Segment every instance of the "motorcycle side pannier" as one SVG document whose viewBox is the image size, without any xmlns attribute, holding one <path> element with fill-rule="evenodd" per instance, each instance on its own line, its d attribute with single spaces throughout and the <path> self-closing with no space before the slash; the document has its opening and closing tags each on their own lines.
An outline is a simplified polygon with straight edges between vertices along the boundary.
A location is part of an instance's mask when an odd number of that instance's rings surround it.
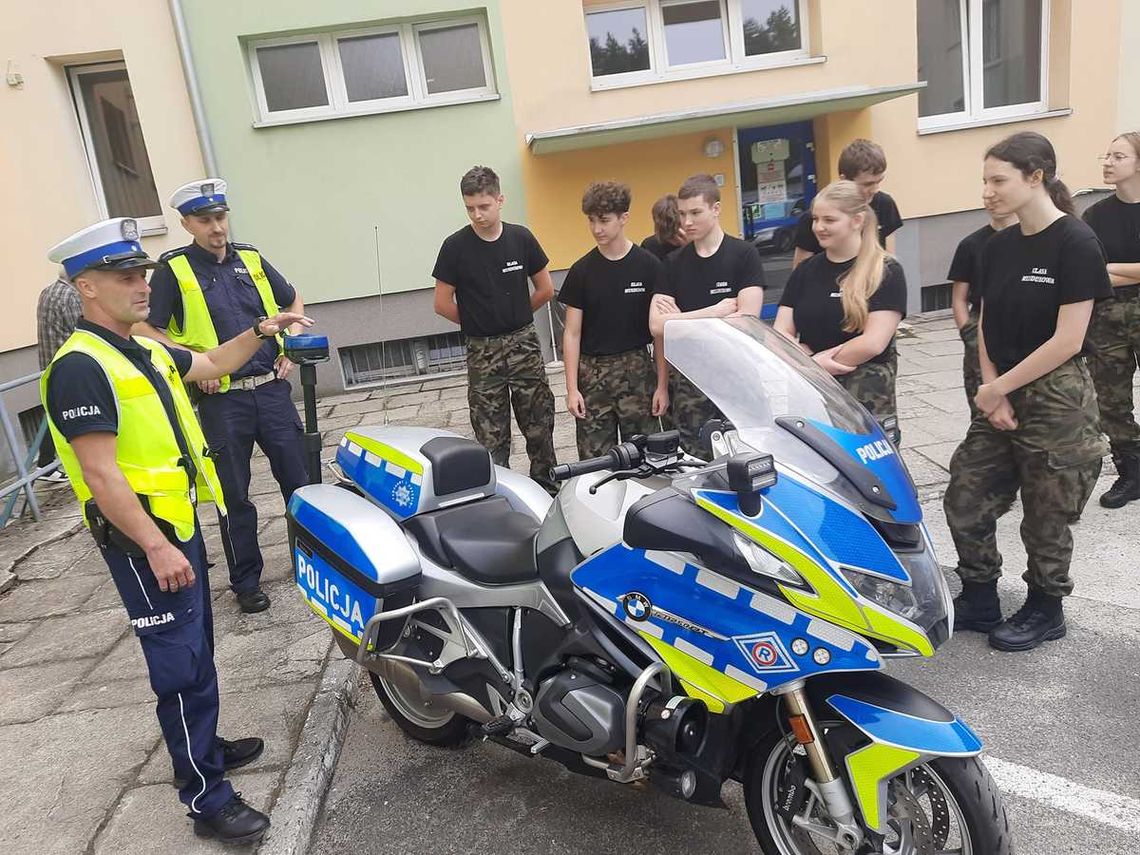
<svg viewBox="0 0 1140 855">
<path fill-rule="evenodd" d="M 341 487 L 318 484 L 298 488 L 290 500 L 287 512 L 289 542 L 294 568 L 294 580 L 311 609 L 348 640 L 359 646 L 366 623 L 375 615 L 411 604 L 421 576 L 419 560 L 396 523 L 369 501 Z M 398 619 L 380 623 L 381 631 L 373 650 L 386 650 L 398 641 L 407 619 Z"/>
</svg>

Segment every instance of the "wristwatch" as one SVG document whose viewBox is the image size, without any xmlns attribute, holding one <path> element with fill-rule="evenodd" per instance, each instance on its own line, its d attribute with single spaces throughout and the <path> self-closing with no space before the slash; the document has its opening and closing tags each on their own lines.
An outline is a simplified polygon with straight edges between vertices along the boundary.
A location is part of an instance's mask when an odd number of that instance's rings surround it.
<svg viewBox="0 0 1140 855">
<path fill-rule="evenodd" d="M 264 334 L 261 330 L 261 324 L 268 320 L 268 316 L 259 316 L 252 328 L 253 331 L 256 337 L 260 339 L 271 339 L 275 337 L 275 334 Z"/>
</svg>

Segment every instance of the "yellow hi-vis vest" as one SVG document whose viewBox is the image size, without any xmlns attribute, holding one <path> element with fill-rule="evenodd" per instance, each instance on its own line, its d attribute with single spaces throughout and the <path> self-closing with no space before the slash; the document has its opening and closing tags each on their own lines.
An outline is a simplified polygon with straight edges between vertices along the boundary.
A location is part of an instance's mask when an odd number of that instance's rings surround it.
<svg viewBox="0 0 1140 855">
<path fill-rule="evenodd" d="M 54 364 L 70 352 L 81 352 L 95 359 L 106 374 L 114 393 L 118 412 L 116 462 L 134 493 L 146 497 L 150 514 L 170 524 L 181 542 L 190 541 L 195 531 L 194 503 L 187 469 L 181 464 L 182 454 L 175 432 L 157 391 L 150 380 L 119 350 L 97 334 L 80 329 L 75 331 L 59 350 L 41 378 L 40 393 L 46 411 L 48 382 Z M 151 363 L 169 387 L 180 427 L 197 473 L 196 488 L 207 492 L 222 514 L 226 513 L 221 485 L 213 462 L 206 454 L 207 444 L 173 360 L 162 345 L 150 339 L 133 337 L 149 351 Z M 52 419 L 48 411 L 48 422 L 57 452 L 83 511 L 86 526 L 86 503 L 92 496 L 75 453 Z"/>
<path fill-rule="evenodd" d="M 167 332 L 171 340 L 192 350 L 203 352 L 218 346 L 219 342 L 201 287 L 185 254 L 177 254 L 166 259 L 177 280 L 182 300 L 183 322 L 180 328 L 172 316 Z M 253 281 L 260 297 L 266 317 L 273 317 L 279 310 L 258 252 L 251 249 L 238 249 L 237 251 Z M 221 380 L 219 392 L 226 392 L 230 385 L 230 378 L 227 374 Z M 277 338 L 279 353 L 283 351 L 283 343 L 280 334 Z"/>
</svg>

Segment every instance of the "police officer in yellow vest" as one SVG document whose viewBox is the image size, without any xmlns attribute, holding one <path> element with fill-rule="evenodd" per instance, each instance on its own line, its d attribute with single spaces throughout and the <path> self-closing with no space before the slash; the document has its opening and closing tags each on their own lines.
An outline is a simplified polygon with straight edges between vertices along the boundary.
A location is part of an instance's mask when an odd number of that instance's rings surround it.
<svg viewBox="0 0 1140 855">
<path fill-rule="evenodd" d="M 182 216 L 182 225 L 195 238 L 190 245 L 163 254 L 151 279 L 152 292 L 149 317 L 136 331 L 175 346 L 203 352 L 245 331 L 261 316 L 273 316 L 280 309 L 303 314 L 303 302 L 296 290 L 251 245 L 230 242 L 225 181 L 209 177 L 178 188 L 169 202 Z M 269 607 L 269 599 L 260 586 L 263 561 L 257 538 L 257 510 L 249 498 L 250 460 L 255 441 L 265 452 L 286 504 L 295 488 L 307 483 L 301 425 L 286 378 L 293 366 L 280 350 L 280 342 L 268 341 L 244 364 L 219 381 L 198 384 L 203 394 L 197 405 L 203 429 L 215 457 L 229 513 L 221 522 L 222 541 L 230 573 L 230 585 L 243 612 L 257 612 Z"/>
<path fill-rule="evenodd" d="M 41 395 L 57 451 L 141 644 L 175 778 L 197 834 L 235 843 L 257 840 L 268 826 L 268 818 L 242 801 L 224 777 L 224 770 L 252 762 L 264 750 L 262 739 L 221 740 L 217 735 L 218 689 L 213 657 L 213 629 L 205 550 L 195 511 L 196 500 L 215 501 L 221 514 L 225 513 L 221 485 L 183 383 L 221 377 L 244 365 L 265 340 L 270 340 L 289 324 L 309 325 L 311 321 L 295 313 L 277 313 L 203 354 L 170 348 L 148 338 L 131 338 L 132 325 L 147 317 L 150 290 L 143 272 L 156 265 L 141 248 L 136 220 L 116 217 L 83 229 L 51 249 L 49 259 L 63 264 L 83 302 L 83 318 L 42 375 Z"/>
</svg>

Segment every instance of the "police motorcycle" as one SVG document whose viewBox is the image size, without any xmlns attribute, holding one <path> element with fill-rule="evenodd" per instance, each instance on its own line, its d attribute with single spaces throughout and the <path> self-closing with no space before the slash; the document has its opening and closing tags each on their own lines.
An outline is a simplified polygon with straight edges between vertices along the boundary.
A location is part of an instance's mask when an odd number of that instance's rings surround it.
<svg viewBox="0 0 1140 855">
<path fill-rule="evenodd" d="M 473 735 L 620 785 L 645 780 L 678 798 L 716 806 L 728 778 L 742 783 L 748 816 L 763 852 L 782 855 L 1008 853 L 1009 831 L 999 793 L 978 756 L 983 744 L 968 726 L 932 699 L 883 672 L 891 657 L 929 656 L 952 635 L 952 603 L 922 520 L 914 486 L 889 434 L 797 347 L 754 318 L 671 321 L 664 332 L 667 359 L 715 403 L 723 417 L 705 427 L 715 458 L 708 463 L 681 454 L 675 432 L 633 437 L 602 457 L 558 466 L 553 474 L 564 483 L 554 501 L 528 477 L 494 466 L 482 446 L 445 431 L 402 426 L 349 430 L 337 449 L 338 484 L 301 487 L 289 502 L 288 523 L 297 584 L 310 607 L 331 625 L 342 651 L 367 669 L 380 702 L 406 734 L 431 745 L 460 746 Z"/>
</svg>

